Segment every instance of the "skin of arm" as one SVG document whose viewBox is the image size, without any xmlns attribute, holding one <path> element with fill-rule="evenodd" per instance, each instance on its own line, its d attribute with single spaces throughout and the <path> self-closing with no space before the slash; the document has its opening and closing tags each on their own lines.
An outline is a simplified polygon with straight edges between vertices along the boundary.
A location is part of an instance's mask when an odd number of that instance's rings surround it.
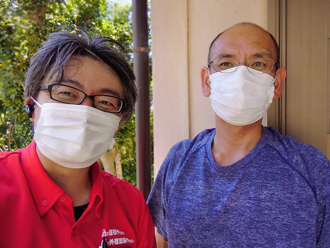
<svg viewBox="0 0 330 248">
<path fill-rule="evenodd" d="M 165 241 L 162 236 L 158 233 L 157 229 L 155 227 L 155 232 L 156 240 L 157 248 L 168 248 L 168 241 Z"/>
</svg>

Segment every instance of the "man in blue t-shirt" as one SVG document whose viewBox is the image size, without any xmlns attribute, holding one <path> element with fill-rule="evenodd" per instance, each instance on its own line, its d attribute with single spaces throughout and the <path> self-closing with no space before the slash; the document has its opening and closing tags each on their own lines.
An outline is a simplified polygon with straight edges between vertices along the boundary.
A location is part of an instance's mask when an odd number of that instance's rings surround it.
<svg viewBox="0 0 330 248">
<path fill-rule="evenodd" d="M 273 99 L 280 98 L 287 71 L 278 65 L 279 51 L 277 43 L 267 31 L 252 23 L 239 23 L 218 35 L 209 46 L 208 67 L 203 68 L 201 74 L 203 95 L 210 98 L 212 107 L 216 115 L 216 128 L 203 131 L 192 140 L 185 140 L 178 143 L 171 149 L 161 167 L 148 199 L 148 204 L 156 226 L 158 247 L 247 247 L 310 248 L 315 247 L 330 248 L 330 165 L 328 159 L 318 150 L 312 146 L 300 143 L 287 136 L 282 135 L 272 128 L 262 127 L 262 119 Z"/>
</svg>

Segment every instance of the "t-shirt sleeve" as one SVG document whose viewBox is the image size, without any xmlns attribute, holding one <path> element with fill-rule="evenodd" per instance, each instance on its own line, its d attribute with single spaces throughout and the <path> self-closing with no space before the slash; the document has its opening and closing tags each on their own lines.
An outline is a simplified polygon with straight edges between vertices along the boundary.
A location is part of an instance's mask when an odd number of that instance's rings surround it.
<svg viewBox="0 0 330 248">
<path fill-rule="evenodd" d="M 330 191 L 330 175 L 328 172 L 328 178 L 324 180 L 323 179 L 324 186 L 321 186 L 323 187 L 317 189 L 318 212 L 317 223 L 317 247 L 320 248 L 326 248 L 330 247 Z"/>
<path fill-rule="evenodd" d="M 167 233 L 165 221 L 166 210 L 165 189 L 165 180 L 166 172 L 170 159 L 170 154 L 168 154 L 166 158 L 162 164 L 152 188 L 147 201 L 154 223 L 155 227 L 156 227 L 158 232 L 163 238 L 163 239 L 167 241 Z"/>
<path fill-rule="evenodd" d="M 310 184 L 314 192 L 317 204 L 317 210 L 316 230 L 317 248 L 330 248 L 330 163 L 324 154 L 315 148 L 308 145 L 304 144 L 300 147 L 300 153 L 303 160 L 301 161 L 296 158 L 296 164 L 302 164 L 306 165 L 307 173 L 307 180 Z"/>
<path fill-rule="evenodd" d="M 272 138 L 273 147 L 288 161 L 288 164 L 292 166 L 292 169 L 297 171 L 306 181 L 310 186 L 314 194 L 317 206 L 316 225 L 316 243 L 318 248 L 330 248 L 330 163 L 326 156 L 321 151 L 310 145 L 301 143 L 286 136 L 279 135 L 272 127 L 270 130 L 274 134 Z"/>
<path fill-rule="evenodd" d="M 184 161 L 185 152 L 189 152 L 190 148 L 189 148 L 192 143 L 189 139 L 179 142 L 171 148 L 162 164 L 148 198 L 147 203 L 149 207 L 155 226 L 157 229 L 158 233 L 162 236 L 165 241 L 168 241 L 168 232 L 166 223 L 166 219 L 167 199 L 173 184 L 180 169 L 182 165 L 182 158 Z"/>
<path fill-rule="evenodd" d="M 315 179 L 314 183 L 316 187 L 316 198 L 318 206 L 317 227 L 317 248 L 326 248 L 330 247 L 330 161 L 322 154 L 318 156 L 317 165 L 314 165 L 314 173 L 313 178 Z"/>
<path fill-rule="evenodd" d="M 154 183 L 148 198 L 147 203 L 149 207 L 154 223 L 154 224 L 157 229 L 158 233 L 162 236 L 165 241 L 168 241 L 167 216 L 166 217 L 168 202 L 168 198 L 171 193 L 172 187 L 180 173 L 181 170 L 184 166 L 186 158 L 190 156 L 190 154 L 199 149 L 199 147 L 204 145 L 205 139 L 208 140 L 209 134 L 213 134 L 213 129 L 209 129 L 211 130 L 206 130 L 198 135 L 192 140 L 190 139 L 186 139 L 181 141 L 176 144 L 171 148 L 161 166 Z"/>
</svg>

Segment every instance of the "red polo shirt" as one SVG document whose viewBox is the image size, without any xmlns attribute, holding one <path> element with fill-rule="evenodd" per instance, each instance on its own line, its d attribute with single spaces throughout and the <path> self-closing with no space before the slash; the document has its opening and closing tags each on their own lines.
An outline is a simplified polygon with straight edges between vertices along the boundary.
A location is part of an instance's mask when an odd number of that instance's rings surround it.
<svg viewBox="0 0 330 248">
<path fill-rule="evenodd" d="M 88 207 L 77 222 L 75 220 L 72 202 L 71 198 L 51 180 L 40 162 L 36 152 L 36 146 L 33 141 L 28 147 L 14 152 L 6 152 L 0 153 L 0 248 L 25 247 L 42 248 L 91 247 L 96 248 L 101 247 L 102 237 L 105 236 L 109 247 L 156 247 L 155 243 L 153 222 L 143 196 L 136 188 L 128 183 L 118 179 L 108 173 L 101 171 L 97 163 L 91 165 L 92 187 Z"/>
</svg>

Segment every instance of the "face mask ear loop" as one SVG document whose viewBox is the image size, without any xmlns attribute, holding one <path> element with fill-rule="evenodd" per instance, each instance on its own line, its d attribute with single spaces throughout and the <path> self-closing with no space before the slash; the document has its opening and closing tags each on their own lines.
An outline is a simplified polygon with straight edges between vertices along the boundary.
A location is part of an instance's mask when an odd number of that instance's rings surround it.
<svg viewBox="0 0 330 248">
<path fill-rule="evenodd" d="M 212 83 L 210 79 L 210 74 L 211 76 L 210 71 L 210 67 L 208 67 L 208 76 L 209 76 L 208 80 L 210 83 L 210 88 L 212 89 L 211 85 L 212 87 Z"/>
<path fill-rule="evenodd" d="M 31 98 L 41 109 L 42 107 L 43 106 L 39 103 L 31 96 Z"/>
<path fill-rule="evenodd" d="M 275 85 L 275 84 L 277 77 L 278 70 L 276 70 L 276 74 L 274 80 L 274 87 Z"/>
</svg>

